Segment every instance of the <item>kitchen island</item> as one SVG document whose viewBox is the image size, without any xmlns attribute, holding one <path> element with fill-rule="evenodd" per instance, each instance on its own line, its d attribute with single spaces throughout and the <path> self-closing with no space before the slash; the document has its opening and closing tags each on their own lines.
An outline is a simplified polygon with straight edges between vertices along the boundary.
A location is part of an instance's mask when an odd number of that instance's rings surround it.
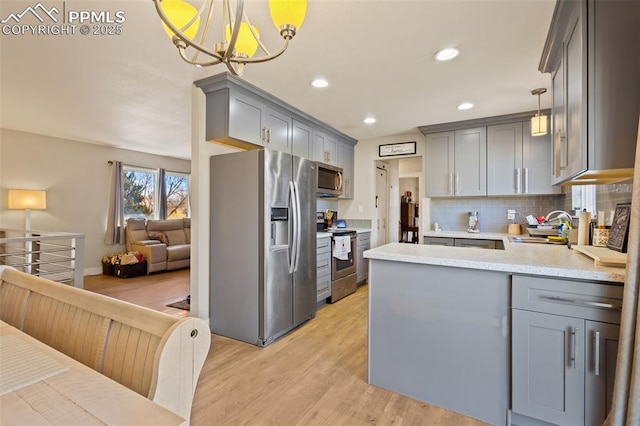
<svg viewBox="0 0 640 426">
<path fill-rule="evenodd" d="M 624 278 L 624 268 L 596 266 L 592 260 L 564 246 L 512 243 L 506 236 L 490 235 L 502 239 L 504 250 L 492 250 L 479 248 L 434 246 L 394 243 L 366 251 L 364 255 L 370 262 L 369 289 L 369 383 L 494 424 L 509 424 L 511 415 L 512 345 L 512 294 L 515 278 L 526 281 L 533 277 L 548 282 L 598 289 L 602 286 L 620 291 Z"/>
</svg>

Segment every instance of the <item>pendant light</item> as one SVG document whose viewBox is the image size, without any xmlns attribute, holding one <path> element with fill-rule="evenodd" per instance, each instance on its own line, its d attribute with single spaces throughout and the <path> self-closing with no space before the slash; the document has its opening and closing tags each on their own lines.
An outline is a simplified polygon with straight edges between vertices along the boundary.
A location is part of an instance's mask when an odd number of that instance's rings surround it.
<svg viewBox="0 0 640 426">
<path fill-rule="evenodd" d="M 538 111 L 536 115 L 531 118 L 531 136 L 539 136 L 546 135 L 548 131 L 547 128 L 547 119 L 546 115 L 542 115 L 540 111 L 540 95 L 546 93 L 547 89 L 545 88 L 539 88 L 531 91 L 532 95 L 538 95 Z"/>
</svg>

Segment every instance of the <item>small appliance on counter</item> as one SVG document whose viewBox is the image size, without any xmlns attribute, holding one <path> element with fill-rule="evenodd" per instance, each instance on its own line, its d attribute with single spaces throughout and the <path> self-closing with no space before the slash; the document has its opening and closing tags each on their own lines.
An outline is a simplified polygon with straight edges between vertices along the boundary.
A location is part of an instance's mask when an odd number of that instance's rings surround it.
<svg viewBox="0 0 640 426">
<path fill-rule="evenodd" d="M 336 221 L 336 228 L 342 229 L 347 227 L 346 222 L 345 220 L 341 219 Z"/>
</svg>

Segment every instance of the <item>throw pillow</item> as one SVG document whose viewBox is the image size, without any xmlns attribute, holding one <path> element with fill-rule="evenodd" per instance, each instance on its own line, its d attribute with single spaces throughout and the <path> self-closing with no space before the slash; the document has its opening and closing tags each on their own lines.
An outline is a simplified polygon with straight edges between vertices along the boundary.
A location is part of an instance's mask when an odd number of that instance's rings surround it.
<svg viewBox="0 0 640 426">
<path fill-rule="evenodd" d="M 163 243 L 169 245 L 169 241 L 167 236 L 166 233 L 159 231 L 150 235 L 149 237 L 152 239 L 158 240 Z"/>
</svg>

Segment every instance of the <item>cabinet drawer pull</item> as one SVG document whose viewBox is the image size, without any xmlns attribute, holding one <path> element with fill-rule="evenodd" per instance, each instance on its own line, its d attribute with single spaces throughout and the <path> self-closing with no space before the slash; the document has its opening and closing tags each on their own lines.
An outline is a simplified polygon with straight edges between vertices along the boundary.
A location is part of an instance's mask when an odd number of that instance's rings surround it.
<svg viewBox="0 0 640 426">
<path fill-rule="evenodd" d="M 594 374 L 599 377 L 600 359 L 600 333 L 601 332 L 597 331 L 594 334 Z"/>
<path fill-rule="evenodd" d="M 574 369 L 576 369 L 577 368 L 576 363 L 576 335 L 579 329 L 575 327 L 570 330 L 570 355 L 571 353 L 570 362 L 571 362 Z"/>
<path fill-rule="evenodd" d="M 610 303 L 600 302 L 596 302 L 573 299 L 556 296 L 540 296 L 541 299 L 548 300 L 555 302 L 559 302 L 569 304 L 585 307 L 589 307 L 621 311 L 623 306 Z"/>
</svg>

